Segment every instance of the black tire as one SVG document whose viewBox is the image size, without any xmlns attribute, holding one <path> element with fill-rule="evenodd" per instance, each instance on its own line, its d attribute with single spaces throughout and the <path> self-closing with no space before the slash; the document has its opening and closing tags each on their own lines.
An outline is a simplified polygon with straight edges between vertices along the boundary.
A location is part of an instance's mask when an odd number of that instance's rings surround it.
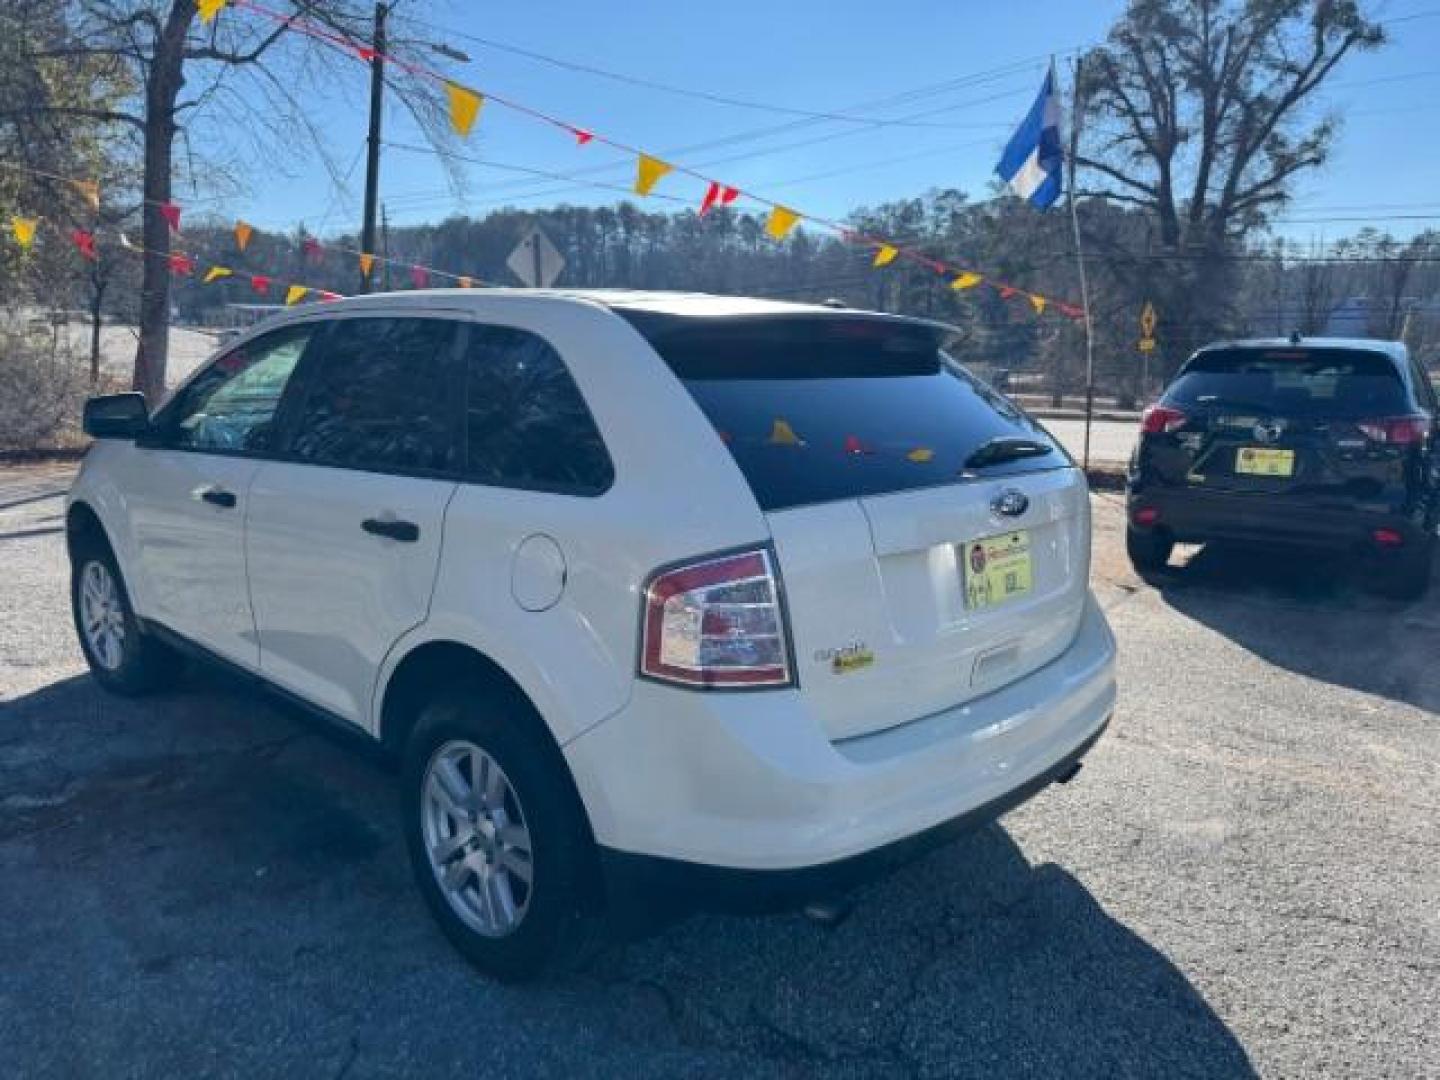
<svg viewBox="0 0 1440 1080">
<path fill-rule="evenodd" d="M 1388 598 L 1404 601 L 1415 601 L 1426 595 L 1432 581 L 1435 550 L 1435 542 L 1431 538 L 1416 552 L 1381 570 L 1374 579 L 1374 588 L 1377 593 Z"/>
<path fill-rule="evenodd" d="M 1158 529 L 1142 532 L 1131 526 L 1127 526 L 1126 537 L 1126 549 L 1130 560 L 1135 569 L 1142 574 L 1147 574 L 1162 571 L 1167 568 L 1174 546 L 1174 540 L 1166 533 Z"/>
<path fill-rule="evenodd" d="M 415 880 L 428 908 L 453 946 L 480 971 L 503 982 L 519 982 L 576 965 L 598 938 L 599 878 L 594 841 L 564 760 L 531 706 L 517 695 L 468 685 L 439 692 L 420 712 L 404 750 L 402 766 L 403 825 Z M 530 882 L 523 889 L 524 911 L 517 925 L 501 936 L 487 936 L 464 920 L 448 898 L 433 868 L 426 836 L 426 785 L 432 761 L 462 743 L 476 746 L 498 764 L 516 800 L 530 846 Z M 511 896 L 520 907 L 522 885 L 513 879 Z M 480 877 L 469 876 L 465 885 L 479 896 Z M 475 851 L 474 858 L 489 858 L 483 851 Z"/>
<path fill-rule="evenodd" d="M 124 580 L 112 551 L 103 538 L 85 535 L 73 541 L 71 558 L 71 595 L 72 617 L 80 645 L 93 677 L 107 691 L 124 696 L 139 696 L 162 688 L 172 683 L 183 668 L 183 658 L 152 635 L 143 633 L 134 613 Z M 119 633 L 117 653 L 101 656 L 86 630 L 81 595 L 92 564 L 113 584 Z"/>
</svg>

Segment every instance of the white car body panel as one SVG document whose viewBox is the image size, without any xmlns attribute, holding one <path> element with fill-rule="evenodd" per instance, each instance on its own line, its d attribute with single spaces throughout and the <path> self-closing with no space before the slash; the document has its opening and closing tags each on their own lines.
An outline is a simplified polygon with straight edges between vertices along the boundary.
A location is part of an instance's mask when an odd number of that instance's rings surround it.
<svg viewBox="0 0 1440 1080">
<path fill-rule="evenodd" d="M 443 316 L 527 329 L 544 337 L 563 357 L 603 436 L 616 470 L 613 486 L 597 496 L 564 495 L 276 461 L 98 444 L 70 494 L 95 509 L 110 536 L 138 613 L 380 737 L 385 688 L 406 657 L 431 642 L 466 645 L 501 667 L 530 699 L 565 755 L 598 841 L 616 850 L 747 869 L 800 868 L 840 859 L 915 833 L 991 801 L 1055 766 L 1100 731 L 1114 708 L 1114 640 L 1087 589 L 1089 514 L 1083 477 L 1072 467 L 765 513 L 706 415 L 641 335 L 596 295 L 478 289 L 357 298 L 272 320 L 229 347 L 291 322 L 360 316 Z M 721 551 L 773 544 L 790 621 L 798 684 L 786 689 L 710 693 L 658 683 L 636 675 L 644 583 L 658 568 Z M 1030 596 L 979 614 L 964 610 L 955 545 L 1019 528 L 1032 532 L 1036 585 Z M 766 302 L 662 295 L 625 301 L 718 314 L 807 309 Z M 414 521 L 421 529 L 414 545 L 376 537 L 359 527 L 370 516 Z M 189 498 L 204 483 L 218 483 L 237 494 L 237 509 L 224 512 Z M 873 663 L 839 674 L 828 666 L 833 652 L 856 643 L 873 652 Z M 991 500 L 1009 487 L 1023 490 L 1031 504 L 1019 518 L 998 517 Z"/>
<path fill-rule="evenodd" d="M 426 618 L 440 560 L 445 508 L 456 489 L 456 483 L 286 462 L 265 462 L 252 485 L 245 535 L 251 598 L 260 646 L 260 670 L 268 679 L 345 720 L 364 726 L 369 715 L 375 674 L 396 641 Z M 360 523 L 369 518 L 407 521 L 419 525 L 419 541 L 409 543 L 364 532 Z"/>
</svg>

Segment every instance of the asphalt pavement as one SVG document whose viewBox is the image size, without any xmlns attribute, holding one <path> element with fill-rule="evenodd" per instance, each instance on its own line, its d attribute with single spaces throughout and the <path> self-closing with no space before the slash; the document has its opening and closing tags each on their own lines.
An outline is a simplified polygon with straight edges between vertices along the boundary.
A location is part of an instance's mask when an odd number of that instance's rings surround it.
<svg viewBox="0 0 1440 1080">
<path fill-rule="evenodd" d="M 0 472 L 0 1044 L 0 1076 L 749 1076 L 1440 1077 L 1440 787 L 1437 783 L 1440 597 L 1409 607 L 1367 596 L 1345 566 L 1202 551 L 1154 585 L 1138 581 L 1124 563 L 1116 499 L 1097 495 L 1094 584 L 1121 641 L 1122 706 L 1079 778 L 862 892 L 848 921 L 828 929 L 797 916 L 692 918 L 641 941 L 604 948 L 581 973 L 518 990 L 487 983 L 457 959 L 428 918 L 408 878 L 389 773 L 369 757 L 227 679 L 196 670 L 174 691 L 140 702 L 106 697 L 86 677 L 67 614 L 61 507 L 35 469 Z"/>
</svg>

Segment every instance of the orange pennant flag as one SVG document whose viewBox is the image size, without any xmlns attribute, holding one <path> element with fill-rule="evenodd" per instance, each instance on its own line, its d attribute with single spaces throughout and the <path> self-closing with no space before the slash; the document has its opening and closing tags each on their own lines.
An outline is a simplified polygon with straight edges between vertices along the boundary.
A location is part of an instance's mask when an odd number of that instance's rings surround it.
<svg viewBox="0 0 1440 1080">
<path fill-rule="evenodd" d="M 12 217 L 11 226 L 12 232 L 17 242 L 23 250 L 28 251 L 32 245 L 38 223 L 38 219 L 17 217 Z"/>
<path fill-rule="evenodd" d="M 375 259 L 375 255 L 368 253 L 360 253 L 358 257 L 359 266 L 363 277 L 368 280 L 372 272 Z"/>
<path fill-rule="evenodd" d="M 484 103 L 483 96 L 457 83 L 446 81 L 445 85 L 449 104 L 451 127 L 462 138 L 468 135 L 476 120 Z"/>
<path fill-rule="evenodd" d="M 250 241 L 253 230 L 251 226 L 242 220 L 236 222 L 234 229 L 234 233 L 238 249 L 243 253 L 246 249 Z"/>
<path fill-rule="evenodd" d="M 458 276 L 457 282 L 459 287 L 465 289 L 473 288 L 473 280 L 470 276 Z"/>
<path fill-rule="evenodd" d="M 299 285 L 291 285 L 286 292 L 285 303 L 288 306 L 293 306 L 305 297 L 309 292 L 309 288 Z"/>
<path fill-rule="evenodd" d="M 662 177 L 672 171 L 673 166 L 649 155 L 640 154 L 637 161 L 637 175 L 634 190 L 641 195 L 648 195 Z"/>
<path fill-rule="evenodd" d="M 982 275 L 971 272 L 963 272 L 952 281 L 950 286 L 953 290 L 962 291 L 975 287 L 983 281 Z"/>
<path fill-rule="evenodd" d="M 800 439 L 786 420 L 778 418 L 773 421 L 772 431 L 768 442 L 774 445 L 803 445 L 803 440 Z"/>
<path fill-rule="evenodd" d="M 898 255 L 898 249 L 890 245 L 881 245 L 874 258 L 872 265 L 877 268 L 886 266 L 893 262 Z"/>
<path fill-rule="evenodd" d="M 94 211 L 98 212 L 100 208 L 100 190 L 97 182 L 86 180 L 75 180 L 72 184 Z"/>
<path fill-rule="evenodd" d="M 1037 315 L 1042 315 L 1046 308 L 1048 302 L 1045 297 L 1033 294 L 1029 294 L 1029 300 Z"/>
<path fill-rule="evenodd" d="M 201 22 L 207 25 L 214 21 L 218 14 L 226 5 L 229 0 L 197 0 L 196 6 Z"/>
<path fill-rule="evenodd" d="M 801 220 L 801 215 L 794 211 L 778 205 L 772 209 L 765 227 L 767 234 L 775 239 L 783 239 L 796 225 Z"/>
<path fill-rule="evenodd" d="M 232 271 L 228 268 L 220 266 L 212 266 L 206 273 L 203 279 L 203 284 L 209 284 L 232 275 Z"/>
</svg>

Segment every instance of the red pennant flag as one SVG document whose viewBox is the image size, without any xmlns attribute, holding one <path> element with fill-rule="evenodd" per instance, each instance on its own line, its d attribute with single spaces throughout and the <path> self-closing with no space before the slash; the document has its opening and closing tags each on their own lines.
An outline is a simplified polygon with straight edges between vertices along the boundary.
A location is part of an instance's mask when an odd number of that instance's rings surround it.
<svg viewBox="0 0 1440 1080">
<path fill-rule="evenodd" d="M 175 276 L 186 276 L 193 273 L 195 266 L 194 260 L 184 253 L 175 252 L 169 256 L 169 269 Z"/>
<path fill-rule="evenodd" d="M 250 280 L 253 291 L 259 295 L 263 296 L 268 294 L 270 285 L 270 279 L 262 275 L 252 275 Z"/>
<path fill-rule="evenodd" d="M 722 186 L 720 192 L 720 205 L 729 205 L 735 201 L 741 193 L 738 188 L 729 186 Z"/>
<path fill-rule="evenodd" d="M 319 262 L 323 256 L 323 249 L 318 239 L 311 237 L 305 237 L 302 243 L 302 250 L 305 260 L 312 262 Z"/>
<path fill-rule="evenodd" d="M 342 299 L 342 295 L 337 293 L 322 290 L 318 294 L 320 300 L 326 302 L 330 302 Z"/>
<path fill-rule="evenodd" d="M 571 127 L 571 130 L 576 139 L 578 145 L 584 145 L 592 140 L 594 137 L 593 133 L 583 129 Z"/>
<path fill-rule="evenodd" d="M 711 181 L 708 187 L 698 212 L 699 216 L 703 218 L 713 207 L 719 201 L 720 191 L 720 184 L 716 181 Z"/>
<path fill-rule="evenodd" d="M 172 202 L 167 202 L 159 205 L 158 209 L 169 225 L 170 229 L 175 232 L 178 232 L 180 228 L 180 217 L 181 211 L 180 207 Z"/>
<path fill-rule="evenodd" d="M 95 237 L 93 233 L 78 229 L 74 229 L 71 234 L 72 241 L 82 256 L 90 261 L 97 261 L 98 256 L 95 247 Z"/>
<path fill-rule="evenodd" d="M 1008 286 L 1001 286 L 999 292 L 1002 299 L 1008 300 L 1014 297 L 1018 291 L 1016 288 Z"/>
<path fill-rule="evenodd" d="M 857 437 L 853 435 L 847 435 L 844 444 L 844 453 L 857 455 L 874 453 L 873 449 L 866 445 Z"/>
<path fill-rule="evenodd" d="M 429 271 L 424 267 L 417 265 L 413 265 L 410 269 L 410 274 L 413 286 L 417 289 L 423 289 L 428 287 L 430 278 Z"/>
<path fill-rule="evenodd" d="M 356 47 L 356 52 L 361 60 L 368 63 L 375 60 L 378 54 L 374 49 L 367 47 Z"/>
</svg>

